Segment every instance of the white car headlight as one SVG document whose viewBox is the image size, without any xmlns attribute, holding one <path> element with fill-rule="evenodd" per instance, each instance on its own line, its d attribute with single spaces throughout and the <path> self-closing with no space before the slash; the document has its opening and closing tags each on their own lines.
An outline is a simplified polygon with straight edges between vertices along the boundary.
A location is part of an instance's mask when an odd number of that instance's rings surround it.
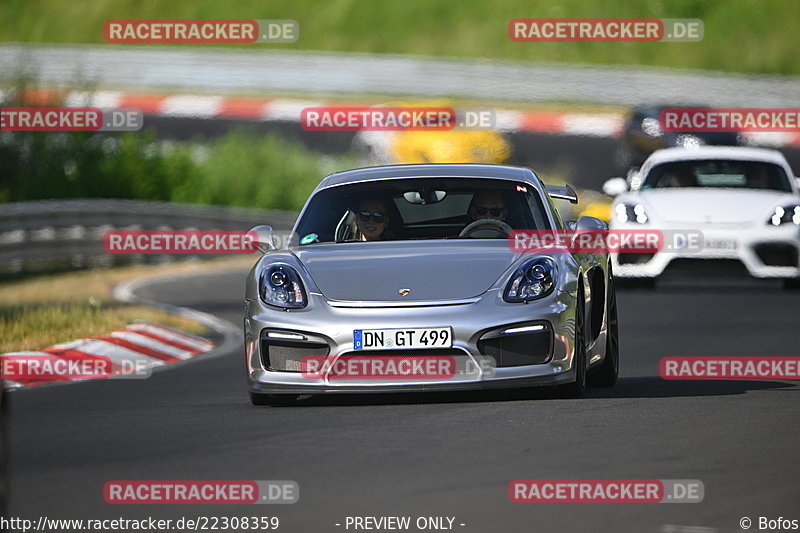
<svg viewBox="0 0 800 533">
<path fill-rule="evenodd" d="M 617 221 L 622 223 L 629 222 L 635 222 L 641 224 L 646 224 L 649 219 L 646 213 L 644 206 L 641 204 L 620 203 L 616 205 L 614 214 Z"/>
<path fill-rule="evenodd" d="M 796 204 L 785 206 L 777 206 L 774 211 L 773 214 L 768 221 L 768 223 L 774 226 L 779 226 L 786 223 L 791 223 L 800 226 L 800 205 Z"/>
<path fill-rule="evenodd" d="M 642 131 L 647 135 L 651 137 L 662 137 L 664 133 L 657 118 L 648 117 L 642 120 Z"/>
<path fill-rule="evenodd" d="M 689 134 L 680 134 L 676 139 L 676 146 L 685 148 L 690 149 L 696 149 L 701 146 L 705 145 L 705 141 L 697 136 Z"/>
<path fill-rule="evenodd" d="M 306 294 L 300 276 L 295 269 L 287 265 L 277 264 L 268 267 L 262 272 L 259 284 L 259 290 L 262 301 L 267 304 L 286 309 L 294 309 L 306 307 L 307 302 Z"/>
</svg>

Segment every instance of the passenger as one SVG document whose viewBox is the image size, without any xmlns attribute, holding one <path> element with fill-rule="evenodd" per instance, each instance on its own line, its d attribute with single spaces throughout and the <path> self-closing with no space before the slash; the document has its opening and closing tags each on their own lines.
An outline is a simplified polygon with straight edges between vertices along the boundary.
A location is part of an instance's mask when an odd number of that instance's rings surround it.
<svg viewBox="0 0 800 533">
<path fill-rule="evenodd" d="M 673 171 L 669 171 L 662 179 L 662 183 L 665 183 L 665 186 L 671 188 L 676 188 L 697 187 L 697 181 L 690 168 L 683 165 L 676 167 Z"/>
<path fill-rule="evenodd" d="M 376 241 L 388 239 L 387 230 L 390 223 L 390 218 L 387 214 L 388 210 L 385 202 L 375 199 L 365 198 L 360 201 L 356 214 L 357 225 L 361 241 Z"/>
<path fill-rule="evenodd" d="M 747 173 L 747 180 L 746 185 L 748 188 L 759 189 L 771 189 L 771 182 L 769 174 L 766 167 L 763 165 L 758 165 Z"/>
</svg>

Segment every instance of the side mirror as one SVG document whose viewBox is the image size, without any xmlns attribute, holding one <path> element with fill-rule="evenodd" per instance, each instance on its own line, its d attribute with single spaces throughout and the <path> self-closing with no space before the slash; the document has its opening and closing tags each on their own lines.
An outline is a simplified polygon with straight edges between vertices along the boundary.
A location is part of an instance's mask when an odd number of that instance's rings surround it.
<svg viewBox="0 0 800 533">
<path fill-rule="evenodd" d="M 587 231 L 603 231 L 608 230 L 608 225 L 603 221 L 597 218 L 588 216 L 581 216 L 575 223 L 574 229 L 576 232 Z"/>
<path fill-rule="evenodd" d="M 254 236 L 254 243 L 257 249 L 263 253 L 266 253 L 277 248 L 276 247 L 274 239 L 274 233 L 272 227 L 267 225 L 260 225 L 251 229 L 249 233 Z"/>
<path fill-rule="evenodd" d="M 615 197 L 628 191 L 629 189 L 628 182 L 623 178 L 619 177 L 615 177 L 608 180 L 603 184 L 602 189 L 603 193 L 609 196 Z"/>
<path fill-rule="evenodd" d="M 571 239 L 571 244 L 572 250 L 580 252 L 582 249 L 580 245 L 581 234 L 605 231 L 609 230 L 607 224 L 601 220 L 594 217 L 586 216 L 580 216 L 571 229 L 574 230 Z"/>
</svg>

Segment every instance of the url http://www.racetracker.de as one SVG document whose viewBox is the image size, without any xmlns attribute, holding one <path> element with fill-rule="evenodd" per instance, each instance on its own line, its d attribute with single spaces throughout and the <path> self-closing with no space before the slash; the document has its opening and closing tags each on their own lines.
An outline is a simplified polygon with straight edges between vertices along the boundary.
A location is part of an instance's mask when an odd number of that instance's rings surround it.
<svg viewBox="0 0 800 533">
<path fill-rule="evenodd" d="M 202 516 L 167 519 L 149 517 L 137 519 L 128 518 L 98 519 L 59 519 L 42 516 L 35 519 L 16 517 L 0 517 L 0 530 L 10 532 L 25 532 L 34 531 L 44 533 L 55 533 L 81 531 L 114 532 L 118 531 L 153 532 L 180 531 L 274 531 L 279 529 L 280 522 L 277 516 Z"/>
</svg>

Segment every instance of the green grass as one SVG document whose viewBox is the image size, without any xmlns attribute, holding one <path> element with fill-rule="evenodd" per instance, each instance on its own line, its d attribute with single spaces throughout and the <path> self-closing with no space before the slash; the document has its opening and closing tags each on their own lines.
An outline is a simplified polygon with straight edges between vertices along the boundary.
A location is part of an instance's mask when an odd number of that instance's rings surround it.
<svg viewBox="0 0 800 533">
<path fill-rule="evenodd" d="M 118 198 L 273 209 L 299 210 L 312 190 L 324 176 L 334 171 L 358 166 L 356 157 L 348 154 L 327 156 L 309 150 L 299 143 L 282 138 L 275 134 L 262 135 L 249 130 L 238 130 L 211 141 L 160 143 L 152 132 L 102 135 L 86 133 L 12 133 L 0 138 L 0 198 L 0 202 L 74 198 Z"/>
<path fill-rule="evenodd" d="M 800 62 L 796 60 L 800 45 L 800 2 L 793 0 L 652 0 L 645 2 L 609 0 L 407 0 L 400 2 L 381 0 L 294 0 L 290 2 L 255 0 L 173 0 L 96 0 L 89 2 L 69 2 L 62 0 L 4 0 L 0 5 L 0 41 L 63 43 L 102 43 L 103 22 L 109 19 L 160 18 L 294 19 L 300 23 L 300 40 L 294 44 L 272 45 L 246 45 L 258 49 L 292 49 L 414 54 L 604 64 L 647 65 L 754 73 L 800 74 Z M 507 36 L 507 23 L 514 18 L 545 18 L 549 17 L 700 18 L 705 24 L 705 39 L 698 43 L 517 43 Z"/>
<path fill-rule="evenodd" d="M 248 268 L 255 260 L 254 256 L 248 255 L 213 260 L 200 264 L 183 262 L 164 265 L 141 265 L 77 271 L 58 274 L 49 274 L 14 280 L 0 280 L 0 353 L 25 350 L 39 350 L 52 345 L 81 338 L 108 334 L 113 330 L 122 328 L 136 320 L 156 322 L 201 335 L 208 334 L 206 327 L 191 319 L 144 306 L 124 304 L 113 299 L 111 293 L 114 286 L 134 278 L 157 277 L 178 274 L 199 273 Z"/>
<path fill-rule="evenodd" d="M 308 150 L 300 144 L 282 138 L 275 134 L 263 136 L 240 130 L 207 144 L 185 144 L 182 149 L 202 147 L 203 156 L 197 163 L 198 171 L 181 186 L 173 190 L 169 200 L 178 202 L 292 210 L 299 211 L 312 191 L 324 176 L 332 172 L 358 166 L 356 157 L 350 155 L 324 156 Z"/>
<path fill-rule="evenodd" d="M 137 320 L 156 322 L 193 333 L 204 334 L 208 331 L 199 323 L 158 310 L 145 307 L 120 304 L 101 306 L 83 302 L 70 304 L 34 306 L 28 305 L 22 307 L 8 308 L 0 305 L 0 353 L 29 350 L 40 350 L 49 346 L 82 338 L 106 335 L 115 330 L 121 329 Z"/>
</svg>

